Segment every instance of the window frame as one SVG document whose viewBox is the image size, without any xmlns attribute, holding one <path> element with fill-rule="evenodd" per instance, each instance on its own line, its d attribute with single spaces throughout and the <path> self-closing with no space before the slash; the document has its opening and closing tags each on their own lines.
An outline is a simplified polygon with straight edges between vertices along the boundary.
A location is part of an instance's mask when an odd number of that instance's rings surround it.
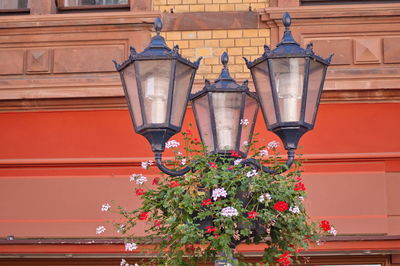
<svg viewBox="0 0 400 266">
<path fill-rule="evenodd" d="M 17 8 L 1 9 L 0 7 L 0 14 L 5 15 L 4 13 L 11 14 L 19 14 L 28 13 L 29 15 L 30 11 L 29 2 L 31 0 L 27 0 L 27 6 L 29 7 L 23 8 Z"/>
<path fill-rule="evenodd" d="M 126 4 L 106 5 L 90 5 L 70 6 L 65 6 L 65 0 L 56 0 L 57 7 L 58 9 L 63 11 L 74 10 L 89 10 L 108 9 L 129 9 L 130 7 L 131 0 L 128 0 L 128 3 Z"/>
</svg>

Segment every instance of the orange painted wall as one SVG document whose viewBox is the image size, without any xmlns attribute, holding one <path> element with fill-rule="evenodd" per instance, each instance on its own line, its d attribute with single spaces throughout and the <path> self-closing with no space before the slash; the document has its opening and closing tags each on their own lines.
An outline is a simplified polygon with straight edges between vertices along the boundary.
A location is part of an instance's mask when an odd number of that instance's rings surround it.
<svg viewBox="0 0 400 266">
<path fill-rule="evenodd" d="M 153 158 L 150 148 L 145 138 L 134 134 L 127 110 L 91 110 L 83 111 L 22 112 L 0 113 L 0 237 L 11 235 L 18 237 L 96 237 L 94 227 L 105 224 L 109 229 L 104 236 L 117 236 L 106 222 L 117 217 L 100 211 L 101 204 L 114 200 L 125 206 L 134 206 L 138 203 L 133 192 L 133 186 L 128 179 L 129 173 L 145 171 L 140 168 L 140 161 Z M 309 194 L 307 202 L 310 214 L 315 218 L 328 218 L 334 223 L 340 234 L 363 235 L 400 234 L 400 195 L 400 148 L 399 131 L 400 103 L 326 103 L 321 105 L 315 130 L 306 134 L 300 144 L 305 147 L 302 151 L 309 160 L 305 166 L 305 180 Z M 267 142 L 277 138 L 267 131 L 260 115 L 256 129 Z M 194 120 L 190 108 L 185 121 L 186 126 Z M 145 175 L 154 176 L 158 171 L 154 168 Z"/>
</svg>

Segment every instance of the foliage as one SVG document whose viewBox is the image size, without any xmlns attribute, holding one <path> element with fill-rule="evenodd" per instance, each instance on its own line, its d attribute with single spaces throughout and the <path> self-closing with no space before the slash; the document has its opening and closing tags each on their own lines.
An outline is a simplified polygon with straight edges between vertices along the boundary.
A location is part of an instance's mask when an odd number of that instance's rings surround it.
<svg viewBox="0 0 400 266">
<path fill-rule="evenodd" d="M 241 165 L 238 153 L 233 152 L 229 158 L 218 155 L 206 155 L 205 147 L 196 139 L 192 137 L 191 130 L 185 130 L 184 137 L 184 155 L 180 152 L 175 142 L 168 146 L 174 151 L 175 161 L 166 162 L 177 169 L 187 162 L 193 170 L 184 176 L 176 177 L 166 176 L 145 182 L 142 175 L 135 175 L 130 179 L 137 182 L 136 195 L 143 200 L 140 208 L 133 210 L 118 209 L 124 218 L 124 222 L 115 225 L 129 240 L 139 244 L 152 243 L 158 254 L 157 263 L 164 265 L 195 265 L 200 262 L 218 259 L 224 259 L 233 264 L 232 250 L 240 243 L 265 245 L 263 260 L 266 264 L 277 263 L 281 265 L 288 265 L 295 260 L 299 251 L 307 249 L 311 243 L 319 240 L 321 234 L 325 233 L 331 228 L 318 226 L 309 220 L 303 204 L 306 193 L 301 177 L 301 162 L 296 161 L 292 169 L 284 174 L 270 174 L 255 170 L 248 166 Z M 276 170 L 284 167 L 276 150 L 276 143 L 271 143 L 268 147 L 260 146 L 257 140 L 247 145 L 252 157 Z M 146 237 L 139 239 L 134 236 L 134 227 L 143 222 L 147 223 Z M 235 264 L 246 265 L 240 259 L 238 254 L 235 254 Z M 147 186 L 151 182 L 155 186 Z M 145 163 L 144 168 L 149 167 Z"/>
</svg>

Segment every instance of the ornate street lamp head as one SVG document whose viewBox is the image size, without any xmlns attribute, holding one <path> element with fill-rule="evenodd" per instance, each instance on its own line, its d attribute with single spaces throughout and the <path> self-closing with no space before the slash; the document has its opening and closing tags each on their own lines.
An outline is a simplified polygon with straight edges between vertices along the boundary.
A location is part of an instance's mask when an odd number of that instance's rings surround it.
<svg viewBox="0 0 400 266">
<path fill-rule="evenodd" d="M 157 34 L 152 39 L 148 47 L 142 53 L 137 53 L 135 49 L 131 47 L 131 52 L 129 58 L 121 64 L 114 62 L 117 70 L 120 74 L 121 79 L 129 109 L 136 133 L 140 134 L 146 137 L 151 144 L 153 152 L 162 152 L 165 148 L 165 144 L 169 138 L 181 130 L 182 124 L 195 74 L 199 66 L 200 58 L 194 63 L 182 57 L 179 53 L 178 45 L 171 49 L 167 46 L 164 39 L 160 34 L 162 27 L 162 22 L 158 17 L 153 25 Z"/>
<path fill-rule="evenodd" d="M 257 94 L 259 97 L 264 118 L 268 128 L 279 136 L 282 140 L 287 150 L 293 150 L 297 148 L 298 142 L 303 134 L 310 130 L 314 127 L 317 112 L 324 83 L 326 72 L 331 60 L 332 54 L 329 58 L 324 59 L 314 53 L 310 43 L 305 50 L 294 40 L 290 30 L 291 19 L 289 14 L 286 11 L 282 20 L 285 27 L 285 31 L 281 41 L 274 50 L 270 50 L 268 46 L 265 46 L 265 52 L 261 57 L 250 63 L 245 57 L 246 65 L 251 71 Z"/>
<path fill-rule="evenodd" d="M 230 76 L 227 65 L 229 60 L 228 55 L 225 51 L 221 57 L 223 68 L 220 75 L 213 85 L 207 79 L 203 89 L 191 96 L 192 103 L 197 125 L 203 142 L 207 147 L 208 154 L 219 154 L 225 156 L 230 156 L 234 150 L 242 157 L 246 157 L 248 150 L 248 144 L 251 140 L 252 135 L 258 111 L 258 98 L 254 93 L 250 92 L 246 81 L 241 85 L 237 84 L 235 80 Z"/>
</svg>

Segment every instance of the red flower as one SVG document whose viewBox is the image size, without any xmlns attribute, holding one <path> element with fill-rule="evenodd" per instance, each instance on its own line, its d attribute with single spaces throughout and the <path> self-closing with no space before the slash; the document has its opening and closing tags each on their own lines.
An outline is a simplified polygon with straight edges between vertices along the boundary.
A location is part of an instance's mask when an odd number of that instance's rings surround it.
<svg viewBox="0 0 400 266">
<path fill-rule="evenodd" d="M 219 235 L 214 235 L 214 238 L 217 239 L 219 238 Z"/>
<path fill-rule="evenodd" d="M 155 220 L 155 226 L 157 227 L 161 226 L 161 220 Z"/>
<path fill-rule="evenodd" d="M 213 203 L 211 199 L 207 199 L 203 200 L 202 206 L 212 205 Z"/>
<path fill-rule="evenodd" d="M 278 202 L 274 205 L 274 209 L 281 212 L 286 211 L 288 208 L 288 203 L 287 203 L 284 201 L 280 201 Z"/>
<path fill-rule="evenodd" d="M 240 157 L 239 153 L 237 151 L 233 150 L 231 152 L 231 156 L 234 157 L 238 158 L 239 157 Z"/>
<path fill-rule="evenodd" d="M 137 196 L 140 196 L 145 194 L 145 191 L 142 189 L 136 189 L 135 193 L 136 193 Z"/>
<path fill-rule="evenodd" d="M 229 170 L 233 170 L 234 168 L 234 166 L 230 166 L 228 169 Z"/>
<path fill-rule="evenodd" d="M 187 135 L 192 135 L 192 133 L 190 129 L 186 129 L 186 131 L 185 131 Z"/>
<path fill-rule="evenodd" d="M 280 266 L 289 266 L 291 264 L 289 258 L 290 260 L 290 253 L 291 252 L 287 251 L 285 253 L 280 255 L 278 258 L 278 262 Z"/>
<path fill-rule="evenodd" d="M 193 138 L 194 143 L 196 144 L 200 144 L 200 140 L 196 138 Z"/>
<path fill-rule="evenodd" d="M 154 185 L 158 185 L 159 183 L 159 178 L 157 177 L 153 179 L 152 184 Z"/>
<path fill-rule="evenodd" d="M 325 231 L 329 231 L 331 228 L 331 226 L 329 222 L 330 221 L 324 220 L 320 222 L 320 227 Z"/>
<path fill-rule="evenodd" d="M 177 181 L 170 181 L 168 186 L 171 188 L 174 188 L 177 187 L 182 185 Z"/>
<path fill-rule="evenodd" d="M 299 191 L 300 190 L 305 191 L 306 189 L 303 183 L 299 182 L 295 184 L 295 188 L 294 189 L 295 191 Z"/>
<path fill-rule="evenodd" d="M 210 162 L 209 165 L 213 168 L 217 168 L 217 166 L 214 162 Z"/>
<path fill-rule="evenodd" d="M 139 219 L 142 220 L 147 220 L 148 218 L 148 212 L 143 212 L 139 215 Z"/>
<path fill-rule="evenodd" d="M 258 213 L 253 210 L 252 211 L 247 213 L 248 215 L 248 219 L 255 219 L 258 214 Z"/>
<path fill-rule="evenodd" d="M 215 233 L 217 229 L 215 228 L 217 227 L 211 226 L 207 226 L 206 229 L 206 233 Z"/>
</svg>

